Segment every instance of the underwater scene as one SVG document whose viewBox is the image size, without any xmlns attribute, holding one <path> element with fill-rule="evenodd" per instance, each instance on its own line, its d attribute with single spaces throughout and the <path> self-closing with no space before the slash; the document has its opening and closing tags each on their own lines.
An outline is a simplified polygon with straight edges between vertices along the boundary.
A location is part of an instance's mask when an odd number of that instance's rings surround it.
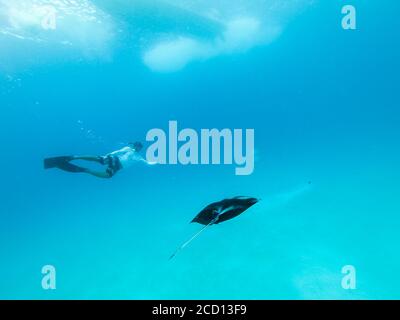
<svg viewBox="0 0 400 320">
<path fill-rule="evenodd" d="M 400 166 L 400 50 L 399 1 L 323 0 L 0 0 L 0 140 L 1 144 L 0 223 L 0 299 L 400 299 Z"/>
</svg>

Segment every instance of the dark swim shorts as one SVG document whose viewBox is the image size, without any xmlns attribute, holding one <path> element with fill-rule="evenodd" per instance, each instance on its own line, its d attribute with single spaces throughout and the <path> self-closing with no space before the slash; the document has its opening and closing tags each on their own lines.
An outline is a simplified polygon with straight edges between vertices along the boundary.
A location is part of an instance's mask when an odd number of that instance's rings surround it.
<svg viewBox="0 0 400 320">
<path fill-rule="evenodd" d="M 106 156 L 105 162 L 108 166 L 107 170 L 106 171 L 110 176 L 111 177 L 115 175 L 118 171 L 122 169 L 122 165 L 118 157 L 116 156 L 115 156 L 110 155 Z"/>
</svg>

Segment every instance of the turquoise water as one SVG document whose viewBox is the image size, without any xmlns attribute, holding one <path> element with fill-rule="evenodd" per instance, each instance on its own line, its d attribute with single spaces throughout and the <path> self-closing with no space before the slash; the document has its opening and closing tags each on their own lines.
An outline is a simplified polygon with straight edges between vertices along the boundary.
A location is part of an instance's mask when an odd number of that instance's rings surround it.
<svg viewBox="0 0 400 320">
<path fill-rule="evenodd" d="M 0 298 L 59 299 L 400 299 L 399 206 L 399 69 L 398 4 L 394 1 L 350 1 L 357 9 L 357 30 L 342 30 L 341 25 L 343 1 L 126 1 L 62 1 L 44 0 L 18 1 L 0 0 L 0 133 L 2 170 L 0 212 Z M 136 165 L 107 180 L 54 170 L 44 171 L 42 162 L 45 157 L 69 154 L 106 154 L 133 140 L 145 141 L 146 133 L 153 128 L 167 129 L 169 120 L 177 120 L 180 128 L 253 128 L 255 132 L 255 172 L 247 176 L 236 176 L 232 165 Z M 172 260 L 167 259 L 173 251 L 202 226 L 188 223 L 208 203 L 239 195 L 259 197 L 262 201 L 234 220 L 211 227 Z M 56 290 L 43 290 L 41 269 L 45 264 L 56 267 Z M 356 268 L 356 290 L 344 290 L 341 284 L 345 264 Z M 56 27 L 42 25 L 43 11 L 56 8 Z"/>
</svg>

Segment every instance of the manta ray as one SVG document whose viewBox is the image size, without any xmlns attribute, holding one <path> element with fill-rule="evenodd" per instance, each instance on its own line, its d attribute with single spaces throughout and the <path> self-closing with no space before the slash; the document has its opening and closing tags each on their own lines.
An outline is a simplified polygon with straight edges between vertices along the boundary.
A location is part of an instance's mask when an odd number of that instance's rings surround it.
<svg viewBox="0 0 400 320">
<path fill-rule="evenodd" d="M 212 203 L 208 205 L 202 210 L 198 214 L 190 223 L 198 223 L 204 225 L 204 227 L 178 248 L 170 257 L 171 260 L 177 253 L 188 245 L 192 241 L 198 236 L 208 227 L 215 224 L 219 224 L 223 222 L 234 218 L 242 213 L 251 207 L 259 201 L 259 199 L 251 197 L 238 196 L 233 198 L 227 199 Z"/>
</svg>

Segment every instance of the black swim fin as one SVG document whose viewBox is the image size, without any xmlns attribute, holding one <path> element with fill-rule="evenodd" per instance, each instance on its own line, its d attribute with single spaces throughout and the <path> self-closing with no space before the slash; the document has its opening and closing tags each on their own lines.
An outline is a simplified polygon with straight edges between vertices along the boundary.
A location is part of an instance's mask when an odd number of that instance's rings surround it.
<svg viewBox="0 0 400 320">
<path fill-rule="evenodd" d="M 67 172 L 80 173 L 85 172 L 88 170 L 86 169 L 70 163 L 71 160 L 73 160 L 73 157 L 69 156 L 63 156 L 61 157 L 57 157 L 44 159 L 44 169 L 48 169 L 57 168 Z"/>
</svg>

